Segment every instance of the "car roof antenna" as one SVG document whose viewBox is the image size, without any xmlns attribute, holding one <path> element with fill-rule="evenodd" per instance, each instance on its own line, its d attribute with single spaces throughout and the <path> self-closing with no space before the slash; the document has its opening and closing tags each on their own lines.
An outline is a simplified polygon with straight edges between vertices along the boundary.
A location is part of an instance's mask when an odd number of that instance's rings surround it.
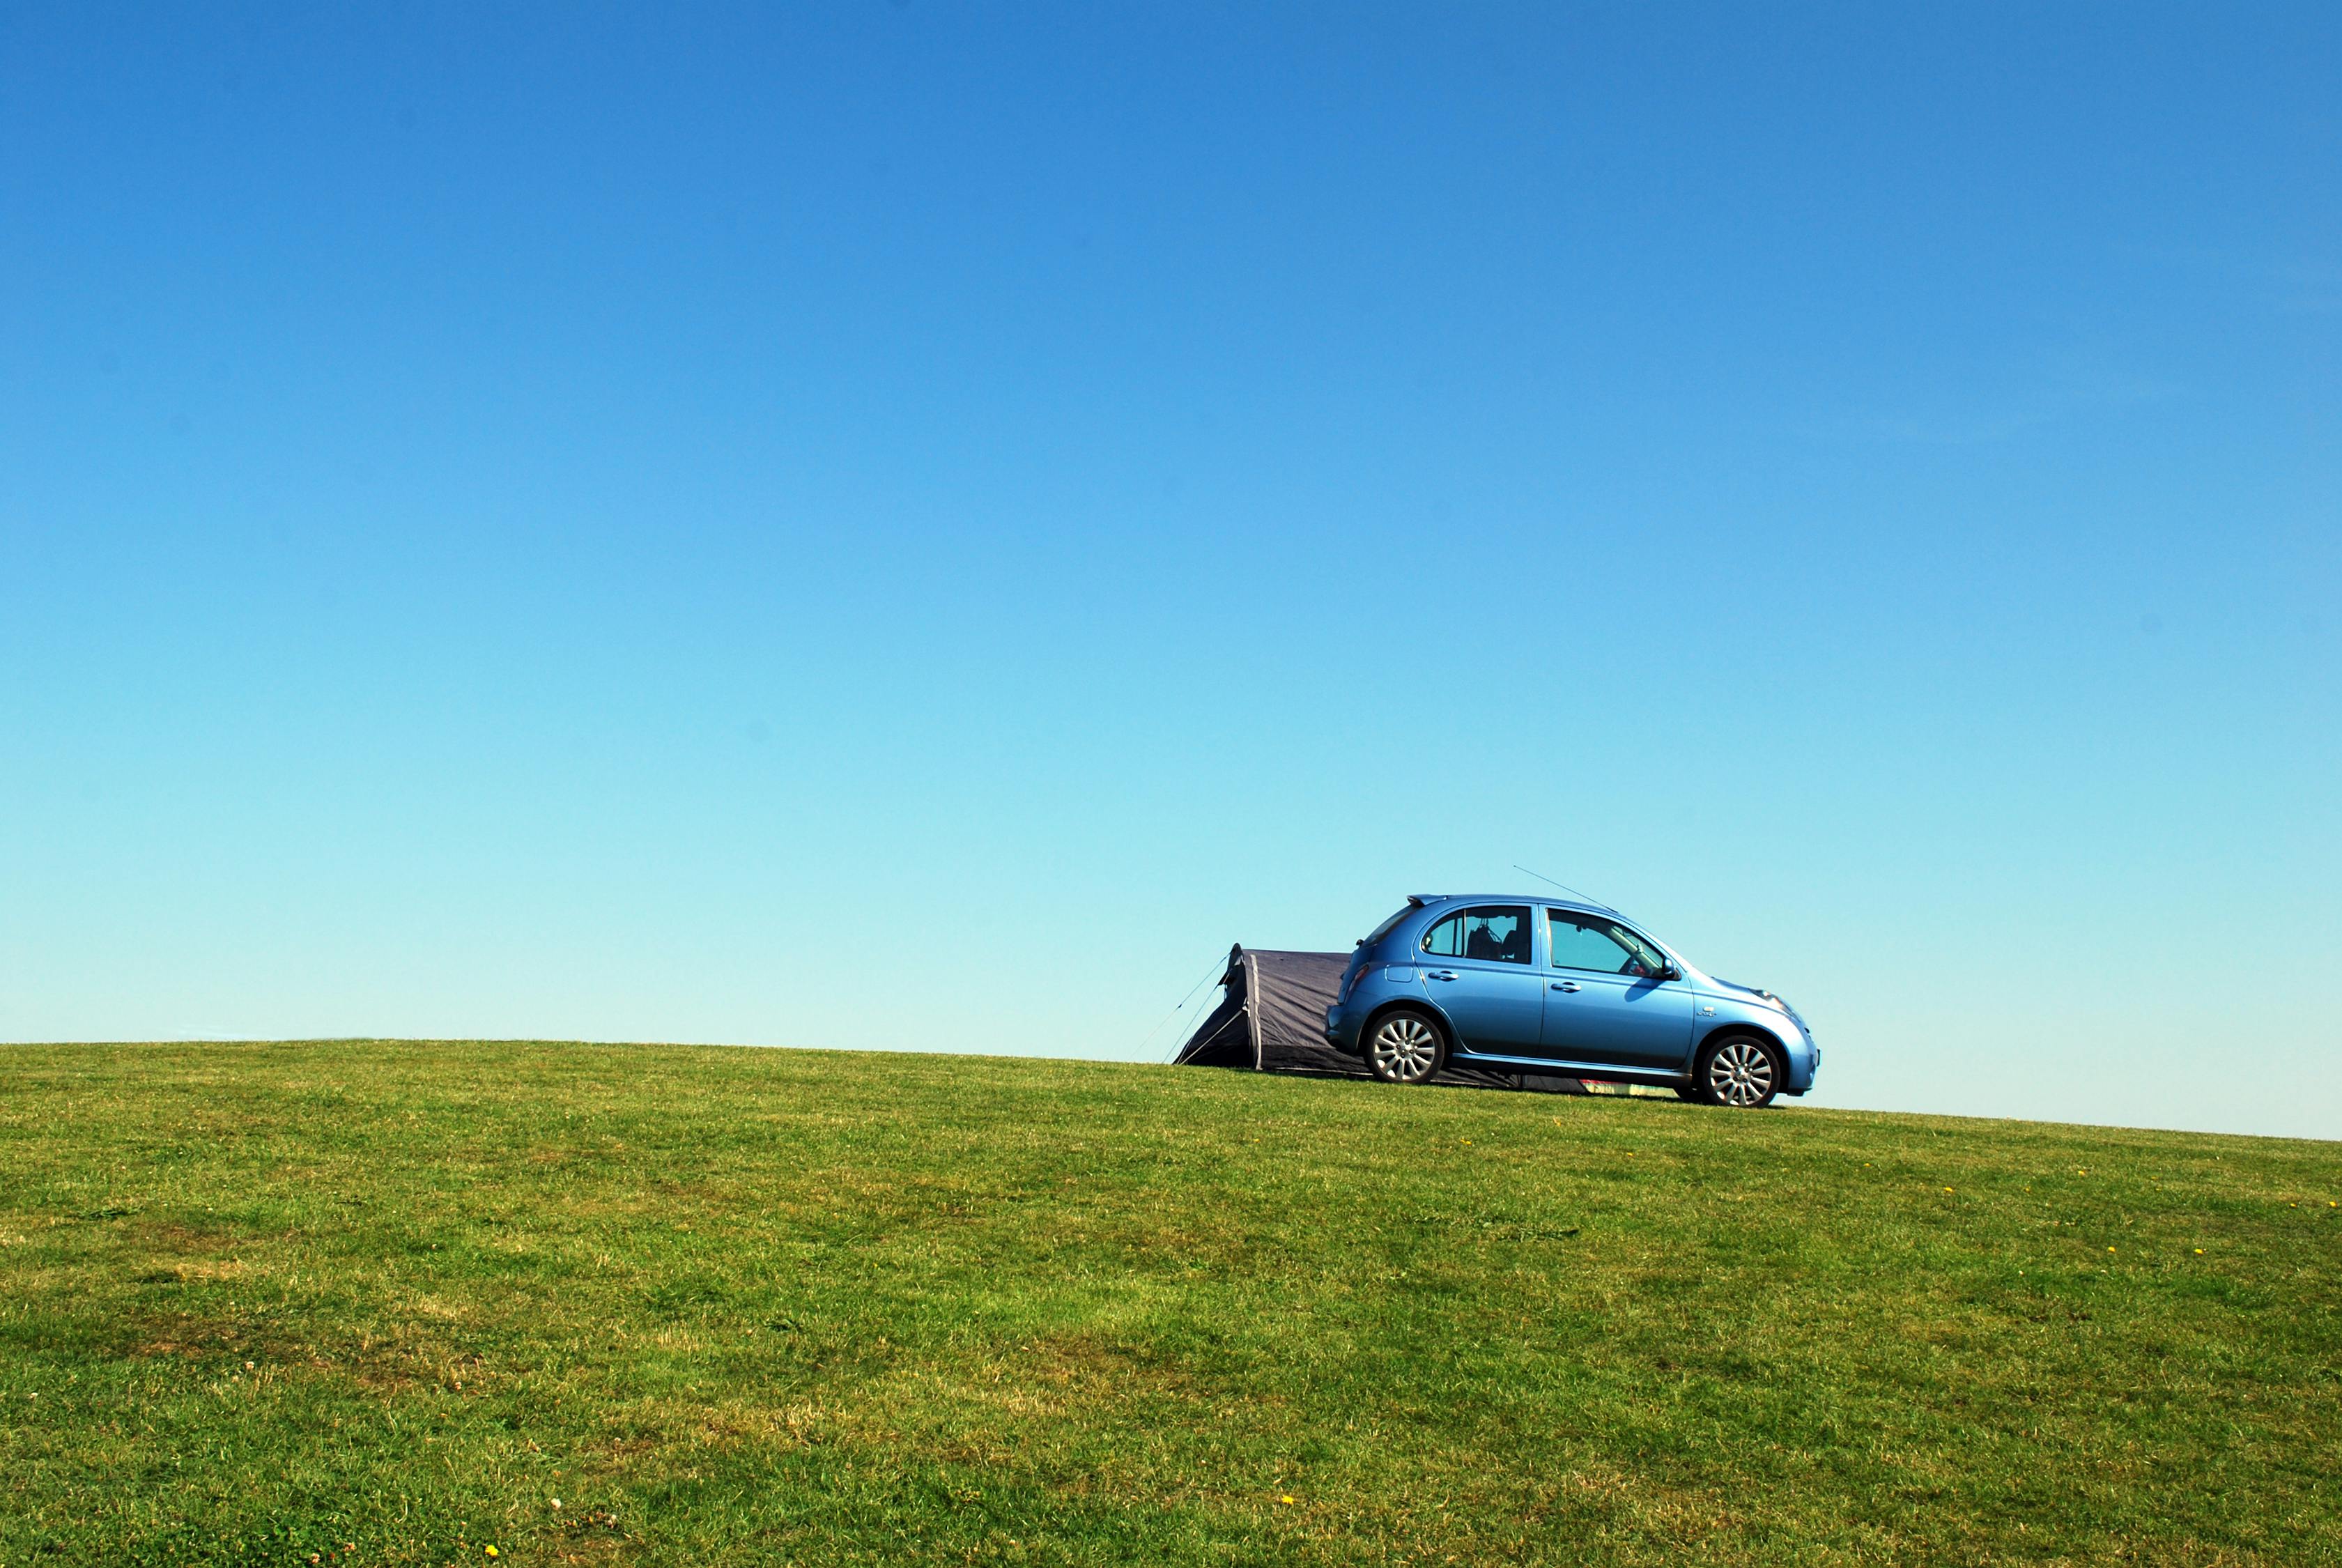
<svg viewBox="0 0 2342 1568">
<path fill-rule="evenodd" d="M 1601 909 L 1610 908 L 1579 890 L 1516 863 L 1512 869 L 1556 887 L 1592 906 Z"/>
</svg>

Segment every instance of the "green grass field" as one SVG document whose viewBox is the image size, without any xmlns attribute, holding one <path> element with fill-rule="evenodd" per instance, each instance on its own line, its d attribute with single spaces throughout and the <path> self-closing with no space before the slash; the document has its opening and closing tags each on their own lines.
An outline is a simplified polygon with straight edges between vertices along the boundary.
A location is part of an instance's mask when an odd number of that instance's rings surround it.
<svg viewBox="0 0 2342 1568">
<path fill-rule="evenodd" d="M 340 1043 L 0 1048 L 0 1564 L 592 1563 L 2321 1563 L 2342 1557 L 2342 1145 L 1802 1110 L 1736 1114 L 1649 1100 L 1584 1100 L 1040 1060 L 538 1044 Z"/>
</svg>

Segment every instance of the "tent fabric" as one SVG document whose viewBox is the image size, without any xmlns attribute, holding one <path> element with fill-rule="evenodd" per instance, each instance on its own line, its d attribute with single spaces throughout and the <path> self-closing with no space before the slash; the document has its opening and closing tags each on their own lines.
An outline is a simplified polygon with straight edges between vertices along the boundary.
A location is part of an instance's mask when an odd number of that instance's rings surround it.
<svg viewBox="0 0 2342 1568">
<path fill-rule="evenodd" d="M 1326 1013 L 1336 999 L 1347 954 L 1249 949 L 1233 946 L 1222 980 L 1223 998 L 1174 1057 L 1178 1065 L 1216 1066 L 1294 1074 L 1364 1078 L 1372 1076 L 1363 1061 L 1332 1050 L 1324 1034 Z M 1513 1074 L 1446 1066 L 1434 1081 L 1438 1083 L 1536 1090 L 1549 1092 L 1585 1093 L 1579 1081 L 1540 1074 Z"/>
<path fill-rule="evenodd" d="M 1250 1028 L 1250 1010 L 1246 1002 L 1250 988 L 1245 983 L 1237 957 L 1232 953 L 1228 968 L 1222 977 L 1223 996 L 1216 1007 L 1192 1033 L 1175 1058 L 1175 1064 L 1254 1068 L 1258 1064 Z"/>
</svg>

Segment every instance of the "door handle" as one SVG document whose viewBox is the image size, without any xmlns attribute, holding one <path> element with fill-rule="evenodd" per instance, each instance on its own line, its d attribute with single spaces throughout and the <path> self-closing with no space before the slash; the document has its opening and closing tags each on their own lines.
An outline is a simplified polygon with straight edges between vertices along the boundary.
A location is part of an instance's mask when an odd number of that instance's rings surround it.
<svg viewBox="0 0 2342 1568">
<path fill-rule="evenodd" d="M 1452 970 L 1434 970 L 1428 972 L 1427 978 L 1441 980 L 1453 980 L 1458 978 L 1456 972 Z"/>
<path fill-rule="evenodd" d="M 1553 983 L 1551 990 L 1568 992 L 1577 992 L 1580 989 L 1579 983 L 1573 981 L 1561 981 Z"/>
</svg>

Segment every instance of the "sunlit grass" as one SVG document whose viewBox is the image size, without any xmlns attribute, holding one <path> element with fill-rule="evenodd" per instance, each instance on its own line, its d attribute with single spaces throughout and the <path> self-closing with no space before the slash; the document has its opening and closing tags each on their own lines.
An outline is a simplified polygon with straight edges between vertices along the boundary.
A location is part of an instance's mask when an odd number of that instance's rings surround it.
<svg viewBox="0 0 2342 1568">
<path fill-rule="evenodd" d="M 532 1044 L 341 1043 L 0 1049 L 0 1563 L 888 1563 L 2327 1561 L 2342 1554 L 2341 1148 L 2326 1144 L 1788 1110 L 1740 1115 L 1646 1100 L 1574 1100 L 1057 1061 Z"/>
</svg>

